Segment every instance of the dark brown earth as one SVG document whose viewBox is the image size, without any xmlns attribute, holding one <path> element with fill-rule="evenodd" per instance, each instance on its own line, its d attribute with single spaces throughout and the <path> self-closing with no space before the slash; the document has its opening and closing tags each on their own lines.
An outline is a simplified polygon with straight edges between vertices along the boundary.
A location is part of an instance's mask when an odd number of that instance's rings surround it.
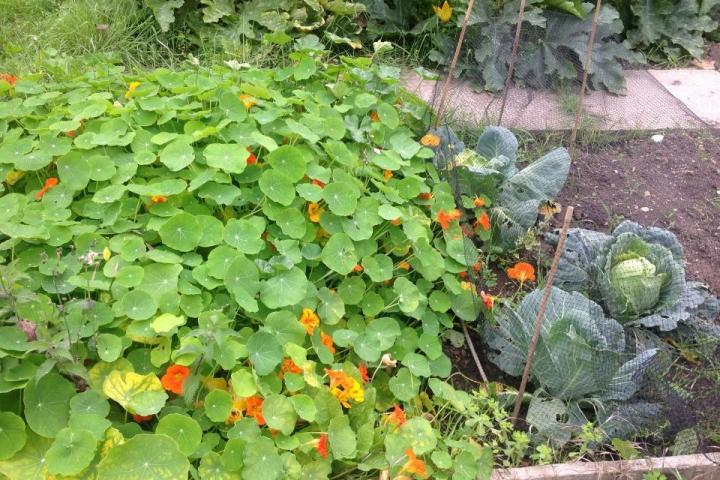
<svg viewBox="0 0 720 480">
<path fill-rule="evenodd" d="M 647 226 L 656 226 L 669 229 L 678 236 L 685 249 L 687 278 L 707 283 L 715 294 L 720 294 L 720 189 L 720 129 L 710 130 L 699 132 L 678 131 L 665 133 L 662 142 L 652 141 L 650 133 L 645 133 L 597 147 L 576 150 L 568 182 L 557 200 L 562 204 L 575 206 L 574 226 L 609 231 L 626 218 Z"/>
</svg>

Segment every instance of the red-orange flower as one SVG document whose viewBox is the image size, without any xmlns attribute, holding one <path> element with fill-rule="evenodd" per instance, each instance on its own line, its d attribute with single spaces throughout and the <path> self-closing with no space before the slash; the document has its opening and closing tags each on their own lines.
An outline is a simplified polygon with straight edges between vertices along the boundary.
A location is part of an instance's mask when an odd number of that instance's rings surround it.
<svg viewBox="0 0 720 480">
<path fill-rule="evenodd" d="M 153 204 L 158 204 L 167 202 L 167 197 L 162 195 L 152 195 L 150 199 Z"/>
<path fill-rule="evenodd" d="M 251 95 L 247 94 L 240 94 L 239 98 L 243 104 L 247 111 L 248 110 L 254 106 L 255 104 L 256 106 L 256 101 Z"/>
<path fill-rule="evenodd" d="M 477 219 L 474 225 L 475 229 L 476 228 L 480 227 L 482 230 L 487 231 L 491 228 L 490 219 L 487 213 L 483 212 L 481 216 Z"/>
<path fill-rule="evenodd" d="M 473 201 L 474 206 L 478 208 L 481 207 L 485 206 L 486 203 L 484 199 L 476 196 Z"/>
<path fill-rule="evenodd" d="M 249 154 L 247 158 L 246 162 L 248 166 L 257 164 L 257 158 L 255 154 L 251 151 L 250 147 L 246 147 L 246 149 Z"/>
<path fill-rule="evenodd" d="M 312 179 L 311 182 L 311 184 L 317 186 L 322 189 L 323 188 L 327 185 L 323 182 L 317 179 Z"/>
<path fill-rule="evenodd" d="M 437 215 L 437 221 L 443 229 L 448 229 L 450 225 L 450 222 L 460 219 L 461 215 L 460 211 L 458 209 L 454 209 L 446 213 L 444 209 L 440 209 Z"/>
<path fill-rule="evenodd" d="M 18 77 L 14 75 L 7 73 L 0 73 L 0 81 L 4 81 L 8 83 L 11 87 L 15 87 L 16 83 L 17 83 Z"/>
<path fill-rule="evenodd" d="M 394 177 L 393 172 L 387 169 L 386 168 L 383 172 L 383 175 L 386 182 L 388 180 Z"/>
<path fill-rule="evenodd" d="M 378 113 L 375 111 L 371 111 L 369 115 L 372 122 L 379 122 L 380 120 Z"/>
<path fill-rule="evenodd" d="M 466 271 L 462 271 L 458 273 L 458 275 L 461 279 L 466 280 L 468 276 L 468 272 Z"/>
<path fill-rule="evenodd" d="M 43 197 L 50 189 L 55 187 L 60 181 L 55 177 L 49 177 L 45 182 L 43 187 L 36 193 L 35 198 L 39 200 L 43 198 Z"/>
<path fill-rule="evenodd" d="M 317 441 L 315 447 L 319 454 L 324 459 L 328 457 L 328 437 L 326 433 L 322 433 Z"/>
<path fill-rule="evenodd" d="M 341 370 L 334 370 L 326 369 L 325 371 L 328 375 L 330 379 L 330 393 L 336 397 L 345 408 L 351 408 L 351 404 L 348 401 L 352 399 L 356 402 L 364 402 L 364 390 L 358 381 Z"/>
<path fill-rule="evenodd" d="M 423 478 L 427 477 L 427 472 L 425 463 L 421 460 L 416 457 L 412 449 L 408 448 L 405 453 L 408 458 L 408 460 L 404 466 L 402 467 L 401 472 L 406 472 L 410 474 L 416 474 Z"/>
<path fill-rule="evenodd" d="M 481 291 L 481 297 L 483 302 L 485 306 L 488 310 L 493 310 L 495 297 L 491 295 L 487 294 L 483 291 Z"/>
<path fill-rule="evenodd" d="M 75 130 L 70 130 L 65 132 L 66 136 L 70 138 L 73 138 L 77 136 L 77 131 Z"/>
<path fill-rule="evenodd" d="M 407 261 L 402 261 L 398 263 L 398 268 L 408 271 L 410 270 L 411 266 Z"/>
<path fill-rule="evenodd" d="M 481 261 L 476 261 L 472 266 L 472 268 L 475 273 L 479 273 L 481 271 L 482 267 L 483 266 Z"/>
<path fill-rule="evenodd" d="M 298 374 L 302 374 L 302 370 L 291 358 L 286 358 L 282 363 L 280 373 L 279 375 L 281 379 L 284 378 L 284 374 L 287 373 Z"/>
<path fill-rule="evenodd" d="M 309 202 L 307 210 L 310 221 L 314 223 L 318 223 L 324 210 L 319 204 L 314 202 Z"/>
<path fill-rule="evenodd" d="M 137 423 L 143 423 L 152 420 L 154 417 L 154 415 L 141 415 L 133 414 L 132 417 L 133 421 Z"/>
<path fill-rule="evenodd" d="M 397 226 L 401 224 L 401 219 L 399 218 L 397 218 L 390 221 L 391 224 Z"/>
<path fill-rule="evenodd" d="M 179 395 L 183 394 L 183 384 L 190 374 L 190 369 L 185 366 L 174 364 L 168 367 L 165 374 L 161 377 L 161 383 L 164 389 Z"/>
<path fill-rule="evenodd" d="M 526 281 L 532 281 L 536 280 L 534 267 L 530 264 L 526 262 L 518 262 L 512 267 L 507 269 L 506 273 L 509 278 L 513 280 L 516 280 L 522 283 Z"/>
<path fill-rule="evenodd" d="M 319 326 L 320 322 L 319 318 L 315 312 L 308 308 L 304 308 L 299 319 L 299 321 L 305 329 L 308 335 L 312 335 L 315 328 Z"/>
<path fill-rule="evenodd" d="M 431 200 L 432 198 L 432 193 L 430 192 L 421 192 L 418 196 L 419 199 L 424 200 Z"/>
<path fill-rule="evenodd" d="M 333 337 L 323 332 L 320 333 L 321 343 L 334 355 L 336 352 L 336 350 L 333 343 Z"/>
<path fill-rule="evenodd" d="M 363 270 L 363 269 L 362 265 L 358 264 L 356 264 L 353 268 L 354 271 L 358 273 L 362 272 Z"/>
<path fill-rule="evenodd" d="M 258 396 L 253 396 L 246 398 L 246 415 L 255 418 L 256 422 L 260 425 L 265 425 L 265 420 L 263 416 L 262 410 L 263 398 Z"/>
<path fill-rule="evenodd" d="M 393 412 L 388 416 L 388 422 L 396 427 L 402 426 L 406 421 L 406 417 L 405 413 L 399 405 L 394 404 L 393 408 Z"/>
<path fill-rule="evenodd" d="M 367 365 L 366 367 L 365 363 L 361 363 L 358 365 L 358 369 L 363 383 L 367 383 L 369 381 Z"/>
</svg>

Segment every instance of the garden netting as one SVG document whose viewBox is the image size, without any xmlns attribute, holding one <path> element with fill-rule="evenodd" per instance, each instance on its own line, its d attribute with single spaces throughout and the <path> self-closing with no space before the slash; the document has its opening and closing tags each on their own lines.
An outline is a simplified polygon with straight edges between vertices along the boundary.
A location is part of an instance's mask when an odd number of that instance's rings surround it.
<svg viewBox="0 0 720 480">
<path fill-rule="evenodd" d="M 513 2 L 498 14 L 489 12 L 486 2 L 478 2 L 471 14 L 456 73 L 443 100 L 444 77 L 417 79 L 416 92 L 442 114 L 428 132 L 440 138 L 433 163 L 452 186 L 466 239 L 467 277 L 472 284 L 475 311 L 467 316 L 482 338 L 475 345 L 489 381 L 518 386 L 528 358 L 535 323 L 545 302 L 541 328 L 517 424 L 536 440 L 559 448 L 584 442 L 608 453 L 607 460 L 703 453 L 717 462 L 720 445 L 717 428 L 720 405 L 720 377 L 698 377 L 697 370 L 716 368 L 720 360 L 720 302 L 703 283 L 686 279 L 684 247 L 672 232 L 625 220 L 607 231 L 571 227 L 559 259 L 557 275 L 543 303 L 543 279 L 515 306 L 497 300 L 478 267 L 491 255 L 488 246 L 517 247 L 528 239 L 528 232 L 542 239 L 542 255 L 551 258 L 560 235 L 559 221 L 561 206 L 553 201 L 567 179 L 574 144 L 569 143 L 577 121 L 578 135 L 598 129 L 611 132 L 641 128 L 648 136 L 662 128 L 684 128 L 702 136 L 711 128 L 671 95 L 618 41 L 609 48 L 607 40 L 618 34 L 614 10 L 600 11 L 588 75 L 584 112 L 576 117 L 588 44 L 593 26 L 592 14 L 581 19 L 565 13 L 551 12 L 542 28 L 535 24 L 530 3 L 518 42 L 514 79 L 506 84 L 518 12 Z M 519 159 L 519 141 L 509 130 L 559 133 L 567 148 L 556 149 L 535 160 Z M 645 105 L 622 96 L 628 89 L 649 91 Z M 482 228 L 481 211 L 489 213 L 492 230 Z M 480 62 L 484 68 L 470 72 L 468 61 Z M 622 56 L 623 71 L 612 66 Z M 641 118 L 642 125 L 632 125 L 630 118 Z M 641 110 L 640 117 L 627 114 Z"/>
</svg>

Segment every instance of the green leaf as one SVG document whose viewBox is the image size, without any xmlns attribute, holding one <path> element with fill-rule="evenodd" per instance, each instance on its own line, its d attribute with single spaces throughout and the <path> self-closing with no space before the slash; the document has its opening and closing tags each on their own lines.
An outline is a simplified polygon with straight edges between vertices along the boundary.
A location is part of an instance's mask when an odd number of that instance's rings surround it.
<svg viewBox="0 0 720 480">
<path fill-rule="evenodd" d="M 399 124 L 399 117 L 395 108 L 391 105 L 383 102 L 379 104 L 377 108 L 377 112 L 381 122 L 391 129 L 397 128 Z"/>
<path fill-rule="evenodd" d="M 260 288 L 259 274 L 257 267 L 254 262 L 242 256 L 234 259 L 228 268 L 225 274 L 225 284 L 228 290 L 241 308 L 250 312 L 255 312 L 259 309 L 255 297 Z"/>
<path fill-rule="evenodd" d="M 231 373 L 231 384 L 234 394 L 239 397 L 244 398 L 254 395 L 257 391 L 257 387 L 252 372 L 246 369 L 241 369 Z"/>
<path fill-rule="evenodd" d="M 382 254 L 376 254 L 371 256 L 367 256 L 362 259 L 363 272 L 369 276 L 372 281 L 378 283 L 390 280 L 393 276 L 393 261 L 389 256 Z"/>
<path fill-rule="evenodd" d="M 351 459 L 355 457 L 357 449 L 357 439 L 355 433 L 350 426 L 349 417 L 342 415 L 331 419 L 328 429 L 328 444 L 332 453 L 334 458 L 339 459 Z"/>
<path fill-rule="evenodd" d="M 31 379 L 25 388 L 23 397 L 25 418 L 30 428 L 41 436 L 53 438 L 66 426 L 69 416 L 69 399 L 75 395 L 75 388 L 73 384 L 57 373 L 51 372 L 44 376 L 39 380 Z"/>
<path fill-rule="evenodd" d="M 89 389 L 74 396 L 70 401 L 71 414 L 95 414 L 103 417 L 107 416 L 110 411 L 110 405 L 102 394 L 95 390 Z"/>
<path fill-rule="evenodd" d="M 280 364 L 283 358 L 283 351 L 281 346 L 273 335 L 267 332 L 259 331 L 248 338 L 247 347 L 249 357 L 254 369 L 258 375 L 263 376 L 273 372 L 276 367 Z"/>
<path fill-rule="evenodd" d="M 97 352 L 102 361 L 111 362 L 119 358 L 123 350 L 121 338 L 111 334 L 104 333 L 97 336 Z"/>
<path fill-rule="evenodd" d="M 394 394 L 397 399 L 401 401 L 410 401 L 419 393 L 420 381 L 412 375 L 409 369 L 405 368 L 401 368 L 396 375 L 390 379 L 389 384 L 390 391 Z"/>
<path fill-rule="evenodd" d="M 259 186 L 261 191 L 270 199 L 285 206 L 289 206 L 295 197 L 295 191 L 293 183 L 291 179 L 283 173 L 276 170 L 266 170 L 261 176 L 259 180 Z"/>
<path fill-rule="evenodd" d="M 224 144 L 214 143 L 207 146 L 204 151 L 204 156 L 206 161 L 209 166 L 220 169 L 227 172 L 237 174 L 241 173 L 245 170 L 247 163 L 247 159 L 250 154 L 243 146 L 236 144 Z"/>
<path fill-rule="evenodd" d="M 358 259 L 353 242 L 347 234 L 343 233 L 337 233 L 332 235 L 323 249 L 321 256 L 323 263 L 332 270 L 342 275 L 346 275 L 351 272 L 358 263 Z"/>
<path fill-rule="evenodd" d="M 192 146 L 186 138 L 179 138 L 169 143 L 160 151 L 159 160 L 172 171 L 179 171 L 190 165 L 194 160 L 194 151 Z"/>
<path fill-rule="evenodd" d="M 269 308 L 274 309 L 298 304 L 305 297 L 308 286 L 308 282 L 304 272 L 298 268 L 294 267 L 288 271 L 279 273 L 262 283 L 260 294 L 261 301 Z"/>
<path fill-rule="evenodd" d="M 102 390 L 105 395 L 115 401 L 132 414 L 143 415 L 153 415 L 158 413 L 165 404 L 168 397 L 158 377 L 153 373 L 145 375 L 132 372 L 114 370 L 108 374 L 103 383 Z"/>
<path fill-rule="evenodd" d="M 285 435 L 290 435 L 295 428 L 297 417 L 293 404 L 285 395 L 270 395 L 264 399 L 262 407 L 263 411 L 263 415 L 269 428 L 277 429 Z"/>
<path fill-rule="evenodd" d="M 299 394 L 289 397 L 299 417 L 306 421 L 311 422 L 315 420 L 317 413 L 317 408 L 312 398 L 305 394 Z"/>
<path fill-rule="evenodd" d="M 112 448 L 104 459 L 98 464 L 97 473 L 97 480 L 143 480 L 147 479 L 160 480 L 173 480 L 184 479 L 188 477 L 190 465 L 185 455 L 179 451 L 176 442 L 166 435 L 158 434 L 138 434 L 123 443 Z"/>
<path fill-rule="evenodd" d="M 27 438 L 24 421 L 18 416 L 11 412 L 0 412 L 0 460 L 6 460 L 11 458 L 24 447 Z"/>
<path fill-rule="evenodd" d="M 225 421 L 231 413 L 233 405 L 233 400 L 231 395 L 227 392 L 219 388 L 208 393 L 205 398 L 204 403 L 205 413 L 208 418 L 214 422 L 220 423 Z"/>
<path fill-rule="evenodd" d="M 252 217 L 240 219 L 230 219 L 225 226 L 224 237 L 225 242 L 234 247 L 242 253 L 249 254 L 255 254 L 261 251 L 265 244 L 261 237 L 265 230 L 266 226 L 266 222 L 263 217 L 253 216 Z"/>
<path fill-rule="evenodd" d="M 240 474 L 228 469 L 222 457 L 217 452 L 207 452 L 201 459 L 198 469 L 200 480 L 242 480 Z"/>
<path fill-rule="evenodd" d="M 200 445 L 202 438 L 202 430 L 197 421 L 187 415 L 176 413 L 172 413 L 162 417 L 159 422 L 156 429 L 156 433 L 166 435 L 174 440 L 177 444 L 180 451 L 186 455 L 191 455 Z"/>
<path fill-rule="evenodd" d="M 243 454 L 243 468 L 241 472 L 242 479 L 274 480 L 278 480 L 283 477 L 284 469 L 282 461 L 272 440 L 266 437 L 260 437 L 255 441 L 246 445 Z"/>
<path fill-rule="evenodd" d="M 349 182 L 338 181 L 329 184 L 322 190 L 322 197 L 327 202 L 328 206 L 333 213 L 340 216 L 347 216 L 353 214 L 357 207 L 357 202 L 361 195 L 360 192 L 355 185 Z"/>
<path fill-rule="evenodd" d="M 70 428 L 65 428 L 59 432 L 53 443 L 48 450 L 45 456 L 48 470 L 51 474 L 72 475 L 78 474 L 88 466 L 94 458 L 97 442 L 93 435 L 87 430 L 74 430 Z"/>
<path fill-rule="evenodd" d="M 287 177 L 292 183 L 297 182 L 305 176 L 306 170 L 306 160 L 301 150 L 296 147 L 288 145 L 283 145 L 270 153 L 267 157 L 267 161 L 273 168 Z"/>
<path fill-rule="evenodd" d="M 188 252 L 194 250 L 198 245 L 202 237 L 202 233 L 200 224 L 194 216 L 188 213 L 179 213 L 168 220 L 160 227 L 159 234 L 164 244 L 169 247 L 182 252 Z"/>
<path fill-rule="evenodd" d="M 120 312 L 125 315 L 134 320 L 146 320 L 152 317 L 156 312 L 158 307 L 156 301 L 150 294 L 142 290 L 134 290 L 127 293 L 121 298 L 119 308 Z"/>
</svg>

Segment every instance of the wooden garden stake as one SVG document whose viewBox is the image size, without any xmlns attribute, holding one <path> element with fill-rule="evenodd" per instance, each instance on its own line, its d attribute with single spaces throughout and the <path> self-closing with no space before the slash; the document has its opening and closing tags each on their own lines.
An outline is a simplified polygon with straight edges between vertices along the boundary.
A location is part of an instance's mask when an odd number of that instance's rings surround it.
<svg viewBox="0 0 720 480">
<path fill-rule="evenodd" d="M 575 115 L 574 123 L 569 144 L 569 148 L 571 156 L 574 154 L 575 143 L 578 129 L 580 124 L 584 103 L 585 93 L 587 88 L 588 72 L 590 65 L 596 32 L 598 19 L 602 4 L 602 0 L 596 0 L 595 10 L 593 15 L 592 24 L 587 46 L 583 69 L 583 73 L 577 108 Z"/>
<path fill-rule="evenodd" d="M 486 384 L 490 382 L 483 368 L 474 346 L 465 322 L 462 320 L 462 326 L 465 338 L 470 350 L 472 356 L 475 362 L 481 377 Z"/>
<path fill-rule="evenodd" d="M 460 33 L 459 34 L 454 53 L 448 72 L 448 74 L 443 85 L 434 124 L 434 128 L 438 129 L 439 122 L 444 109 L 449 89 L 449 85 L 454 73 L 464 39 L 470 15 L 474 4 L 474 0 L 469 0 Z"/>
<path fill-rule="evenodd" d="M 522 29 L 522 24 L 524 20 L 524 15 L 526 3 L 526 0 L 521 0 L 517 18 L 517 24 L 508 67 L 508 71 L 505 83 L 499 116 L 498 119 L 498 125 L 501 125 L 502 119 L 506 104 L 508 92 L 511 84 L 514 71 L 515 62 L 517 57 L 517 53 Z"/>
<path fill-rule="evenodd" d="M 551 292 L 559 261 L 562 254 L 573 212 L 573 207 L 567 206 L 565 215 L 554 256 L 543 293 L 534 325 L 534 330 L 528 350 L 526 364 L 522 376 L 512 416 L 512 421 L 514 427 L 519 417 L 520 410 L 535 352 L 542 328 L 546 306 Z"/>
</svg>

